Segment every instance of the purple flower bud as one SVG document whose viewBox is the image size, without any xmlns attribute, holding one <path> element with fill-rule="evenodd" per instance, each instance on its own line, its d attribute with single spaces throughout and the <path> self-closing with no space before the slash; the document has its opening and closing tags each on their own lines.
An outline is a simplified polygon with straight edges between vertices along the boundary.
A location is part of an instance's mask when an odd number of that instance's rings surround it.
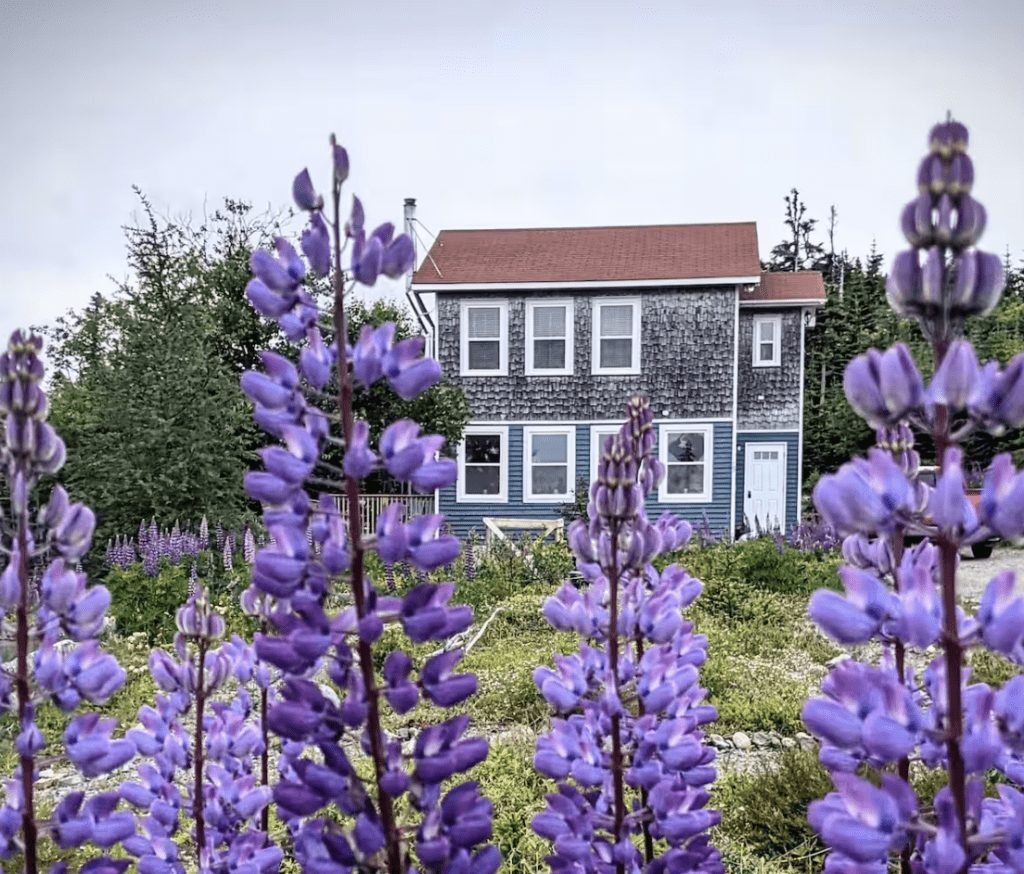
<svg viewBox="0 0 1024 874">
<path fill-rule="evenodd" d="M 253 272 L 269 289 L 282 293 L 289 293 L 294 291 L 298 284 L 287 268 L 269 253 L 263 250 L 257 250 L 251 256 L 250 265 Z"/>
<path fill-rule="evenodd" d="M 382 370 L 390 385 L 403 400 L 411 400 L 425 390 L 439 382 L 441 374 L 440 366 L 434 359 L 418 357 L 422 351 L 424 343 L 423 338 L 417 337 L 401 341 L 385 353 L 382 360 Z"/>
<path fill-rule="evenodd" d="M 329 382 L 333 357 L 323 342 L 322 337 L 318 329 L 314 328 L 307 332 L 307 346 L 300 351 L 300 369 L 310 385 L 318 389 L 322 388 Z"/>
<path fill-rule="evenodd" d="M 89 508 L 79 503 L 70 506 L 59 524 L 54 529 L 54 544 L 57 551 L 68 561 L 76 561 L 82 558 L 89 549 L 95 524 L 95 516 Z"/>
<path fill-rule="evenodd" d="M 320 212 L 314 212 L 310 217 L 309 227 L 303 231 L 301 242 L 302 251 L 306 256 L 315 275 L 322 278 L 329 274 L 331 265 L 331 253 L 329 232 L 325 222 Z"/>
<path fill-rule="evenodd" d="M 287 296 L 272 290 L 261 280 L 253 278 L 247 285 L 245 293 L 246 297 L 255 309 L 262 315 L 271 319 L 277 319 L 291 308 L 294 301 Z"/>
<path fill-rule="evenodd" d="M 955 232 L 951 241 L 953 246 L 958 249 L 965 249 L 976 244 L 983 232 L 986 224 L 986 212 L 982 204 L 970 197 L 965 195 L 960 200 L 958 207 L 958 215 Z"/>
<path fill-rule="evenodd" d="M 337 143 L 332 133 L 331 140 L 334 175 L 334 180 L 336 185 L 340 185 L 348 178 L 349 172 L 349 158 L 346 149 Z"/>
<path fill-rule="evenodd" d="M 1020 649 L 1021 640 L 1024 635 L 1024 598 L 1013 597 L 1014 591 L 1015 575 L 1011 570 L 1005 570 L 994 576 L 987 586 L 978 609 L 977 619 L 982 631 L 982 637 L 986 645 L 997 652 L 1010 657 Z"/>
<path fill-rule="evenodd" d="M 343 467 L 346 475 L 358 479 L 369 475 L 377 464 L 377 456 L 368 448 L 369 426 L 365 420 L 357 420 L 354 425 L 350 443 L 346 450 L 343 462 Z"/>
<path fill-rule="evenodd" d="M 929 403 L 944 404 L 955 411 L 964 410 L 980 376 L 979 365 L 972 346 L 968 341 L 960 340 L 951 344 L 938 369 L 929 388 L 928 397 Z"/>
<path fill-rule="evenodd" d="M 979 507 L 981 519 L 996 534 L 1007 539 L 1014 539 L 1024 534 L 1024 474 L 1016 474 L 1011 455 L 1004 453 L 994 457 L 984 482 Z"/>
<path fill-rule="evenodd" d="M 961 464 L 962 452 L 956 447 L 947 449 L 943 461 L 942 471 L 929 503 L 929 512 L 934 521 L 942 528 L 946 529 L 966 531 L 973 529 L 977 523 L 973 508 L 965 493 L 965 482 Z"/>
<path fill-rule="evenodd" d="M 906 316 L 916 316 L 922 281 L 918 250 L 912 249 L 898 254 L 895 259 L 887 281 L 887 297 L 890 304 L 897 313 Z"/>
<path fill-rule="evenodd" d="M 304 169 L 295 177 L 292 190 L 295 203 L 303 211 L 321 210 L 324 204 L 322 197 L 316 194 L 308 170 Z"/>
<path fill-rule="evenodd" d="M 384 252 L 381 264 L 381 273 L 393 279 L 397 279 L 413 268 L 415 264 L 415 250 L 409 235 L 401 234 L 388 245 Z"/>
</svg>

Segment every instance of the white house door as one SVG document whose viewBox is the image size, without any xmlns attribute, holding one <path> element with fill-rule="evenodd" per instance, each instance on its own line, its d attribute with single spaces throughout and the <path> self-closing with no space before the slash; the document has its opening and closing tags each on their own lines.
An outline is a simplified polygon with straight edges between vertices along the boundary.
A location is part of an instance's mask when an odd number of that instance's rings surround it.
<svg viewBox="0 0 1024 874">
<path fill-rule="evenodd" d="M 786 443 L 753 443 L 747 442 L 746 447 L 744 484 L 744 518 L 753 533 L 777 529 L 785 533 L 786 479 Z"/>
</svg>

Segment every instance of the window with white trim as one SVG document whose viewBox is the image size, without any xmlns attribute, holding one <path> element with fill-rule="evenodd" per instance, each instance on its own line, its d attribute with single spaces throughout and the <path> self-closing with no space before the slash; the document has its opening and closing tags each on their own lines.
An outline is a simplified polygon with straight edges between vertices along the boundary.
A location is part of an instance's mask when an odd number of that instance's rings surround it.
<svg viewBox="0 0 1024 874">
<path fill-rule="evenodd" d="M 755 316 L 753 322 L 753 366 L 758 367 L 779 366 L 781 362 L 781 316 Z"/>
<path fill-rule="evenodd" d="M 620 431 L 622 425 L 608 424 L 606 425 L 592 425 L 590 437 L 590 483 L 594 482 L 597 478 L 598 468 L 606 439 L 615 435 Z"/>
<path fill-rule="evenodd" d="M 461 307 L 461 375 L 507 375 L 508 342 L 508 301 L 463 301 Z"/>
<path fill-rule="evenodd" d="M 526 356 L 525 371 L 527 375 L 571 375 L 573 371 L 573 304 L 571 300 L 542 300 L 528 300 L 526 304 Z"/>
<path fill-rule="evenodd" d="M 593 328 L 592 373 L 597 374 L 636 374 L 640 372 L 640 298 L 596 298 L 593 303 Z"/>
<path fill-rule="evenodd" d="M 462 441 L 459 445 L 458 458 L 457 500 L 461 502 L 504 503 L 508 501 L 508 426 L 471 426 L 466 427 Z"/>
<path fill-rule="evenodd" d="M 709 502 L 712 498 L 712 425 L 703 425 L 659 423 L 660 459 L 665 466 L 665 475 L 659 487 L 659 500 L 663 502 Z"/>
<path fill-rule="evenodd" d="M 523 502 L 554 502 L 562 503 L 574 500 L 575 488 L 575 426 L 523 426 Z"/>
</svg>

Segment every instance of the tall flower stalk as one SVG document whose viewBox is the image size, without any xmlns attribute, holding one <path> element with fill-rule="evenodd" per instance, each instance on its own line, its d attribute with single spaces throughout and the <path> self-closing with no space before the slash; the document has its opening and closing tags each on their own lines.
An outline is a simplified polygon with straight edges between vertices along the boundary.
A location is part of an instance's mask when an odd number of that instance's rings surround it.
<svg viewBox="0 0 1024 874">
<path fill-rule="evenodd" d="M 40 824 L 35 787 L 38 759 L 47 746 L 36 721 L 36 708 L 48 701 L 69 715 L 84 701 L 103 705 L 123 685 L 127 674 L 98 644 L 110 598 L 104 586 L 87 587 L 85 576 L 72 569 L 89 548 L 96 519 L 83 504 L 70 504 L 64 488 L 54 486 L 34 525 L 28 499 L 43 477 L 55 474 L 64 463 L 65 446 L 47 421 L 48 400 L 42 389 L 41 339 L 16 331 L 0 361 L 0 416 L 5 424 L 0 437 L 0 458 L 9 496 L 0 549 L 8 561 L 0 577 L 0 630 L 15 646 L 15 672 L 0 667 L 0 714 L 14 710 L 19 732 L 14 743 L 19 760 L 12 778 L 5 781 L 5 798 L 0 807 L 0 859 L 22 854 L 26 874 L 39 872 L 39 838 L 49 836 L 62 850 L 90 843 L 106 851 L 135 831 L 130 812 L 117 810 L 117 793 L 100 793 L 85 802 L 83 791 L 70 792 L 58 802 L 50 820 Z M 70 719 L 64 734 L 64 754 L 86 778 L 111 772 L 136 754 L 131 741 L 111 739 L 117 721 L 89 713 Z M 129 863 L 102 854 L 89 863 L 91 872 L 121 874 Z M 31 572 L 45 566 L 40 580 L 34 583 Z"/>
<path fill-rule="evenodd" d="M 332 139 L 333 177 L 328 201 L 332 220 L 324 216 L 325 202 L 305 170 L 293 180 L 293 199 L 310 217 L 301 241 L 302 258 L 288 240 L 276 239 L 274 252 L 255 252 L 247 297 L 260 313 L 274 320 L 298 351 L 297 362 L 276 353 L 262 352 L 264 371 L 243 374 L 242 388 L 254 402 L 256 423 L 283 443 L 261 451 L 266 470 L 246 475 L 247 493 L 265 503 L 264 519 L 273 541 L 255 556 L 253 584 L 267 599 L 266 618 L 276 634 L 257 634 L 256 654 L 284 674 L 279 699 L 269 709 L 268 724 L 281 739 L 280 780 L 272 790 L 278 812 L 291 831 L 296 859 L 305 870 L 378 870 L 396 874 L 413 870 L 413 849 L 421 870 L 493 874 L 501 860 L 490 844 L 492 808 L 473 782 L 461 782 L 442 795 L 441 785 L 484 759 L 489 748 L 486 739 L 465 737 L 469 717 L 459 715 L 421 730 L 410 750 L 385 728 L 385 703 L 397 716 L 411 712 L 424 697 L 438 707 L 455 707 L 476 691 L 475 675 L 454 673 L 462 651 L 443 651 L 418 666 L 400 649 L 386 655 L 381 675 L 374 668 L 374 647 L 387 623 L 398 623 L 413 643 L 444 640 L 471 625 L 471 610 L 448 606 L 455 586 L 422 582 L 402 598 L 382 595 L 364 570 L 366 550 L 375 549 L 386 566 L 408 560 L 423 574 L 448 564 L 458 555 L 458 540 L 441 532 L 443 517 L 436 513 L 405 522 L 402 504 L 394 503 L 380 515 L 375 538 L 363 537 L 359 507 L 360 481 L 379 467 L 426 494 L 455 482 L 456 464 L 436 458 L 444 438 L 422 435 L 413 421 L 402 419 L 388 426 L 374 451 L 369 442 L 369 425 L 353 417 L 353 393 L 384 378 L 402 399 L 411 399 L 440 379 L 438 363 L 421 357 L 423 338 L 394 342 L 395 324 L 364 328 L 354 344 L 348 345 L 345 302 L 352 281 L 372 286 L 380 274 L 398 278 L 414 265 L 412 241 L 388 223 L 366 233 L 362 205 L 356 197 L 346 222 L 340 212 L 341 189 L 349 173 L 348 153 Z M 305 489 L 314 481 L 322 484 L 320 455 L 336 420 L 341 424 L 344 478 L 334 488 L 347 497 L 347 519 L 330 492 L 311 500 Z M 330 321 L 323 323 L 307 280 L 327 278 L 333 272 L 334 302 Z M 333 616 L 325 612 L 328 593 L 339 584 L 347 587 L 352 603 Z M 307 399 L 322 396 L 334 379 L 337 389 L 337 410 L 327 414 Z M 349 758 L 360 747 L 372 762 L 372 775 L 364 780 Z M 338 691 L 327 695 L 312 678 L 324 670 Z M 401 802 L 415 815 L 411 824 L 399 819 Z M 345 272 L 341 255 L 351 243 L 351 257 Z M 334 334 L 328 344 L 321 330 Z"/>
<path fill-rule="evenodd" d="M 954 874 L 971 870 L 1021 870 L 1024 833 L 1024 796 L 1010 786 L 998 785 L 999 797 L 983 799 L 983 776 L 994 768 L 1016 783 L 1023 777 L 1024 680 L 1016 678 L 999 691 L 969 681 L 964 655 L 968 647 L 985 646 L 1024 665 L 1024 599 L 1013 597 L 1013 575 L 1005 571 L 990 581 L 976 615 L 969 618 L 957 604 L 956 575 L 959 548 L 995 535 L 1012 540 L 1024 536 L 1024 476 L 1015 471 L 1009 454 L 997 455 L 987 473 L 977 513 L 966 495 L 961 441 L 978 429 L 997 436 L 1024 423 L 1024 354 L 1002 369 L 997 361 L 980 366 L 972 348 L 961 336 L 967 318 L 989 313 L 999 301 L 1004 275 L 999 257 L 974 249 L 985 225 L 985 209 L 971 197 L 975 171 L 967 154 L 967 129 L 949 120 L 932 128 L 929 151 L 918 171 L 919 195 L 902 211 L 902 229 L 912 248 L 896 257 L 888 282 L 888 300 L 898 313 L 916 320 L 932 346 L 935 374 L 927 389 L 905 345 L 857 357 L 848 365 L 844 382 L 849 403 L 879 432 L 879 447 L 817 483 L 813 500 L 825 519 L 847 537 L 842 551 L 850 563 L 840 570 L 847 596 L 821 590 L 812 597 L 809 614 L 833 639 L 850 644 L 880 639 L 886 652 L 879 667 L 844 661 L 823 681 L 824 698 L 811 699 L 804 708 L 804 723 L 822 739 L 821 760 L 832 772 L 837 791 L 811 806 L 809 821 L 832 849 L 825 870 L 883 871 L 889 854 L 899 853 L 903 871 Z M 948 771 L 948 783 L 930 804 L 922 805 L 909 784 L 909 765 L 913 760 Z M 942 469 L 934 490 L 916 478 L 918 460 L 909 426 L 931 434 Z M 937 644 L 942 650 L 918 679 L 908 664 L 907 655 Z M 854 773 L 864 765 L 883 772 L 879 788 Z M 904 535 L 925 535 L 924 544 L 905 551 Z"/>
<path fill-rule="evenodd" d="M 682 547 L 691 538 L 691 525 L 667 513 L 651 524 L 643 505 L 665 471 L 655 452 L 656 439 L 649 399 L 637 397 L 629 403 L 627 423 L 603 447 L 597 478 L 591 489 L 587 522 L 578 519 L 569 528 L 569 542 L 588 586 L 582 593 L 567 582 L 544 606 L 545 617 L 558 630 L 579 634 L 584 640 L 575 656 L 555 656 L 555 669 L 539 667 L 533 676 L 540 692 L 558 714 L 548 735 L 538 738 L 534 763 L 538 771 L 558 781 L 558 792 L 547 796 L 547 809 L 533 819 L 533 831 L 553 842 L 554 855 L 547 857 L 553 871 L 647 872 L 724 871 L 718 852 L 709 844 L 707 830 L 721 819 L 717 812 L 704 808 L 711 797 L 705 787 L 715 779 L 715 750 L 702 744 L 700 726 L 716 719 L 715 708 L 703 703 L 707 691 L 697 685 L 698 669 L 705 661 L 707 641 L 680 612 L 697 598 L 702 584 L 674 564 L 659 573 L 651 563 L 657 555 Z M 656 855 L 654 843 L 662 840 L 668 848 Z"/>
</svg>

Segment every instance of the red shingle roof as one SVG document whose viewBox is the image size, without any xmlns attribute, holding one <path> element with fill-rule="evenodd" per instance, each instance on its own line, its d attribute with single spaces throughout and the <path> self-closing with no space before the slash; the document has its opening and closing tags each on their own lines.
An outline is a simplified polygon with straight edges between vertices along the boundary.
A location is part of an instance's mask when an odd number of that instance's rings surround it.
<svg viewBox="0 0 1024 874">
<path fill-rule="evenodd" d="M 824 303 L 826 296 L 821 272 L 802 271 L 800 272 L 778 272 L 762 273 L 759 285 L 754 286 L 751 292 L 741 292 L 740 302 L 803 301 Z"/>
<path fill-rule="evenodd" d="M 756 227 L 754 222 L 720 224 L 606 227 L 469 230 L 442 230 L 414 277 L 415 284 L 566 283 L 597 281 L 645 281 L 759 276 L 760 271 Z"/>
</svg>

